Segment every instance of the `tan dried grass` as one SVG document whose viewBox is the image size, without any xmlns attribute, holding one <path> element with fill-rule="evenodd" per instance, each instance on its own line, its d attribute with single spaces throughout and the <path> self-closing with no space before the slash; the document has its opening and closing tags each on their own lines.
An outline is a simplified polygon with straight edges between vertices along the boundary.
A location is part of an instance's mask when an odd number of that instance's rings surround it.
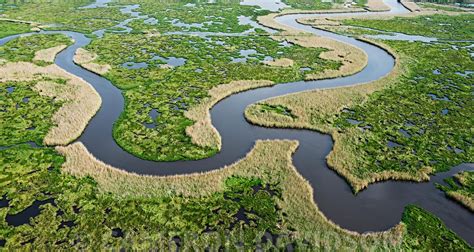
<svg viewBox="0 0 474 252">
<path fill-rule="evenodd" d="M 358 48 L 348 44 L 324 37 L 308 35 L 309 36 L 293 35 L 287 35 L 283 37 L 274 37 L 274 39 L 284 39 L 288 41 L 307 48 L 314 47 L 326 48 L 328 51 L 321 53 L 320 58 L 328 60 L 340 61 L 343 65 L 336 70 L 328 69 L 316 74 L 307 74 L 305 77 L 306 80 L 333 78 L 344 76 L 351 75 L 360 71 L 367 65 L 368 58 L 365 52 Z"/>
<path fill-rule="evenodd" d="M 365 10 L 357 7 L 353 9 L 342 9 L 320 10 L 305 10 L 285 9 L 278 13 L 271 13 L 267 15 L 263 16 L 257 16 L 257 22 L 264 26 L 281 31 L 283 36 L 286 34 L 297 34 L 304 33 L 309 34 L 301 30 L 296 29 L 292 27 L 284 25 L 275 21 L 275 18 L 281 16 L 291 14 L 320 14 L 339 13 L 343 13 L 360 12 Z"/>
<path fill-rule="evenodd" d="M 99 64 L 91 61 L 93 61 L 97 59 L 97 54 L 91 52 L 87 50 L 82 48 L 78 48 L 75 53 L 73 59 L 75 63 L 85 68 L 86 69 L 91 71 L 100 75 L 103 75 L 107 73 L 111 68 L 112 67 L 108 64 Z"/>
<path fill-rule="evenodd" d="M 58 45 L 58 46 L 41 50 L 35 52 L 35 57 L 34 55 L 33 61 L 42 61 L 48 63 L 53 63 L 57 54 L 63 50 L 68 46 L 64 45 Z"/>
<path fill-rule="evenodd" d="M 11 22 L 19 23 L 30 24 L 32 26 L 37 26 L 40 24 L 37 22 L 29 21 L 14 19 L 4 17 L 0 17 L 0 21 L 4 21 Z"/>
<path fill-rule="evenodd" d="M 448 191 L 446 194 L 450 197 L 459 202 L 465 206 L 471 211 L 474 212 L 474 198 L 456 191 Z"/>
<path fill-rule="evenodd" d="M 297 149 L 297 141 L 279 140 L 259 140 L 251 151 L 242 159 L 231 165 L 210 172 L 161 177 L 155 176 L 144 176 L 122 171 L 95 159 L 80 142 L 64 147 L 55 147 L 59 152 L 67 157 L 62 170 L 76 176 L 90 176 L 96 180 L 100 190 L 105 193 L 110 192 L 120 196 L 159 197 L 179 195 L 190 197 L 197 197 L 206 196 L 223 190 L 225 179 L 230 176 L 258 177 L 271 184 L 278 184 L 282 189 L 282 197 L 276 200 L 278 204 L 287 214 L 284 225 L 294 227 L 299 231 L 291 235 L 325 247 L 330 243 L 323 238 L 332 237 L 341 240 L 338 249 L 350 250 L 355 243 L 360 244 L 364 247 L 370 247 L 379 242 L 383 242 L 389 246 L 397 247 L 405 230 L 402 224 L 384 232 L 360 234 L 342 229 L 324 216 L 313 201 L 313 190 L 309 183 L 300 175 L 292 164 L 291 154 Z M 317 231 L 324 236 L 315 235 Z"/>
<path fill-rule="evenodd" d="M 413 1 L 401 0 L 400 3 L 406 8 L 412 12 L 417 12 L 421 11 L 421 8 L 414 2 Z"/>
<path fill-rule="evenodd" d="M 390 11 L 391 9 L 390 7 L 385 4 L 382 0 L 368 0 L 367 4 L 367 8 L 369 11 L 376 12 Z"/>
<path fill-rule="evenodd" d="M 289 67 L 293 65 L 294 63 L 295 62 L 291 59 L 285 58 L 278 58 L 280 59 L 275 59 L 270 61 L 266 61 L 263 63 L 270 66 L 281 67 Z"/>
<path fill-rule="evenodd" d="M 317 47 L 329 49 L 328 51 L 321 53 L 320 57 L 323 59 L 338 61 L 342 63 L 342 66 L 336 70 L 329 70 L 329 69 L 317 74 L 307 74 L 305 77 L 306 80 L 313 80 L 318 79 L 333 78 L 350 75 L 360 71 L 366 66 L 368 58 L 365 52 L 358 48 L 353 46 L 330 38 L 317 36 L 279 23 L 275 21 L 276 17 L 289 13 L 295 13 L 293 12 L 284 12 L 280 13 L 274 13 L 264 16 L 258 17 L 258 22 L 263 25 L 271 28 L 281 30 L 280 34 L 272 36 L 273 39 L 281 41 L 286 40 L 304 47 Z M 312 13 L 323 13 L 342 12 L 338 10 L 331 10 L 329 11 L 321 11 L 309 12 Z"/>
<path fill-rule="evenodd" d="M 44 139 L 44 144 L 49 145 L 64 145 L 69 143 L 80 136 L 89 121 L 95 114 L 100 107 L 101 99 L 97 92 L 85 81 L 65 71 L 54 64 L 43 67 L 27 62 L 20 62 L 14 63 L 10 62 L 0 66 L 0 82 L 11 81 L 23 81 L 40 80 L 45 77 L 56 79 L 63 79 L 67 81 L 64 87 L 60 87 L 56 84 L 49 82 L 39 82 L 35 88 L 43 95 L 54 97 L 67 101 L 53 116 L 52 120 L 55 125 L 49 131 Z"/>
<path fill-rule="evenodd" d="M 214 147 L 220 149 L 221 147 L 221 138 L 219 134 L 212 124 L 209 111 L 217 102 L 234 93 L 240 92 L 251 89 L 261 87 L 273 85 L 273 82 L 265 80 L 242 80 L 238 81 L 233 81 L 227 84 L 219 85 L 208 91 L 209 97 L 204 99 L 200 104 L 192 107 L 187 111 L 185 112 L 185 116 L 195 122 L 193 125 L 186 128 L 187 135 L 190 136 L 194 144 L 205 147 Z"/>
</svg>

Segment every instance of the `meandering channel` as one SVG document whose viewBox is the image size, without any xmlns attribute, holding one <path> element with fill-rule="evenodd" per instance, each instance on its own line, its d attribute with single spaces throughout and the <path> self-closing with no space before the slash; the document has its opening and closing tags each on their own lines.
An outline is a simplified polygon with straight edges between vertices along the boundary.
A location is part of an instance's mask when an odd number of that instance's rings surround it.
<svg viewBox="0 0 474 252">
<path fill-rule="evenodd" d="M 281 16 L 276 19 L 280 23 L 321 36 L 329 37 L 358 47 L 368 54 L 368 64 L 361 72 L 347 77 L 314 81 L 303 81 L 281 84 L 270 87 L 261 88 L 235 94 L 221 101 L 211 109 L 212 123 L 222 136 L 222 150 L 216 155 L 206 159 L 193 161 L 159 162 L 143 160 L 125 151 L 118 146 L 112 136 L 113 125 L 124 109 L 124 99 L 121 91 L 106 79 L 74 64 L 73 57 L 76 50 L 89 44 L 90 39 L 80 33 L 65 31 L 43 32 L 65 34 L 74 39 L 75 43 L 57 55 L 55 63 L 68 72 L 84 79 L 95 88 L 102 98 L 102 105 L 79 139 L 96 158 L 106 163 L 123 170 L 148 175 L 170 175 L 209 171 L 231 164 L 245 156 L 259 139 L 290 139 L 299 141 L 299 146 L 293 157 L 293 164 L 314 188 L 314 200 L 322 212 L 334 222 L 344 228 L 359 232 L 387 230 L 400 222 L 403 209 L 407 204 L 416 204 L 433 213 L 444 221 L 446 225 L 470 243 L 474 245 L 474 215 L 459 204 L 445 197 L 444 193 L 436 189 L 434 184 L 462 170 L 474 170 L 474 164 L 465 164 L 455 167 L 448 172 L 436 174 L 430 182 L 422 183 L 391 181 L 373 184 L 355 196 L 346 181 L 327 166 L 325 158 L 332 149 L 332 141 L 330 136 L 307 130 L 290 129 L 265 128 L 249 124 L 244 117 L 244 111 L 247 106 L 264 99 L 308 90 L 346 86 L 373 81 L 381 78 L 386 75 L 394 68 L 394 57 L 379 47 L 348 37 L 316 29 L 298 23 L 296 19 L 320 15 L 349 15 L 340 13 L 338 14 L 294 14 Z M 391 0 L 385 2 L 392 8 L 391 12 L 408 12 L 400 4 Z M 1 45 L 20 35 L 15 35 L 0 40 Z M 350 15 L 370 15 L 370 13 L 350 13 Z"/>
</svg>

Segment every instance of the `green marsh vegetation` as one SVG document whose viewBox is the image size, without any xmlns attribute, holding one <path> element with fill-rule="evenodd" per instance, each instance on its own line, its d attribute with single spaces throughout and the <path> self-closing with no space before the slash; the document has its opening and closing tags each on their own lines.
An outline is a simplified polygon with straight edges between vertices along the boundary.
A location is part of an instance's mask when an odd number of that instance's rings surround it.
<svg viewBox="0 0 474 252">
<path fill-rule="evenodd" d="M 0 150 L 0 196 L 0 248 L 10 249 L 102 249 L 106 248 L 115 249 L 121 248 L 132 249 L 173 249 L 179 246 L 184 249 L 204 249 L 208 247 L 212 250 L 221 248 L 251 250 L 258 246 L 264 249 L 278 248 L 283 250 L 288 243 L 299 249 L 335 248 L 339 246 L 358 246 L 359 248 L 398 249 L 402 246 L 406 249 L 437 249 L 442 245 L 460 251 L 469 251 L 469 247 L 465 242 L 450 231 L 435 217 L 419 208 L 411 206 L 406 209 L 402 222 L 403 241 L 398 241 L 382 241 L 391 238 L 382 236 L 364 239 L 351 236 L 344 232 L 337 231 L 323 219 L 321 223 L 310 223 L 301 216 L 295 219 L 295 215 L 308 214 L 306 205 L 303 212 L 295 211 L 298 207 L 282 201 L 283 188 L 289 185 L 268 184 L 256 177 L 231 176 L 224 178 L 223 190 L 206 196 L 194 197 L 175 195 L 147 197 L 133 196 L 120 196 L 102 191 L 91 177 L 78 178 L 61 172 L 61 164 L 66 160 L 50 148 L 32 148 L 27 145 L 20 145 L 8 149 Z M 294 223 L 300 226 L 303 219 L 305 223 L 303 230 L 295 229 Z M 33 213 L 24 217 L 26 208 Z M 311 243 L 302 237 L 311 237 Z"/>
<path fill-rule="evenodd" d="M 381 91 L 372 94 L 365 103 L 348 108 L 341 113 L 334 123 L 340 132 L 345 132 L 349 135 L 353 135 L 348 142 L 352 147 L 358 169 L 353 170 L 354 175 L 363 179 L 367 175 L 386 171 L 393 171 L 411 174 L 429 167 L 434 172 L 447 171 L 453 166 L 465 162 L 473 162 L 474 152 L 472 145 L 472 120 L 474 116 L 472 92 L 473 75 L 464 72 L 474 68 L 474 63 L 468 50 L 462 49 L 463 43 L 453 50 L 452 44 L 432 44 L 386 41 L 389 46 L 406 55 L 417 55 L 417 60 L 410 66 L 407 74 L 400 77 L 397 83 Z M 355 131 L 351 129 L 360 129 Z"/>
<path fill-rule="evenodd" d="M 281 209 L 277 208 L 276 201 L 280 194 L 278 187 L 266 184 L 257 178 L 230 177 L 225 180 L 224 190 L 209 196 L 197 198 L 176 196 L 147 198 L 133 197 L 120 198 L 110 194 L 99 193 L 96 183 L 89 177 L 77 178 L 60 172 L 60 165 L 65 160 L 52 149 L 46 148 L 33 148 L 23 145 L 0 151 L 1 183 L 0 195 L 8 202 L 0 208 L 0 240 L 6 241 L 5 248 L 9 249 L 30 248 L 73 248 L 92 249 L 115 248 L 150 248 L 175 246 L 169 242 L 173 239 L 186 248 L 196 247 L 203 249 L 214 244 L 221 244 L 228 239 L 235 242 L 222 245 L 232 248 L 242 247 L 250 249 L 261 243 L 262 237 L 269 234 L 278 235 L 286 232 Z M 29 219 L 12 221 L 26 209 L 39 206 L 40 212 Z M 262 246 L 271 246 L 271 239 Z"/>
<path fill-rule="evenodd" d="M 29 24 L 12 22 L 8 21 L 0 21 L 0 38 L 6 37 L 11 35 L 23 33 L 28 32 L 31 30 L 31 26 Z"/>
<path fill-rule="evenodd" d="M 58 1 L 36 0 L 34 1 L 17 1 L 13 4 L 5 5 L 2 14 L 9 18 L 36 22 L 50 26 L 43 28 L 50 30 L 65 30 L 76 31 L 86 33 L 90 33 L 97 30 L 111 27 L 130 17 L 121 13 L 118 8 L 80 8 L 96 1 L 90 0 L 72 0 Z"/>
<path fill-rule="evenodd" d="M 455 175 L 454 177 L 445 179 L 446 185 L 437 185 L 437 187 L 445 192 L 447 196 L 451 197 L 467 207 L 473 211 L 474 211 L 474 171 L 465 171 Z"/>
<path fill-rule="evenodd" d="M 50 80 L 49 78 L 41 77 L 37 79 L 29 81 L 12 81 L 0 82 L 0 146 L 5 146 L 32 141 L 38 144 L 42 144 L 42 140 L 52 125 L 51 117 L 63 103 L 50 97 L 42 96 L 32 88 L 41 80 Z M 23 61 L 26 62 L 32 62 L 36 51 L 60 45 L 66 45 L 71 43 L 70 39 L 63 35 L 31 35 L 33 36 L 20 37 L 10 41 L 0 48 L 0 57 L 11 62 Z M 64 84 L 66 80 L 58 79 L 52 80 L 60 84 Z M 45 62 L 34 62 L 43 66 Z"/>
<path fill-rule="evenodd" d="M 408 34 L 427 36 L 445 40 L 474 40 L 474 26 L 472 23 L 472 14 L 464 14 L 462 15 L 441 15 L 421 16 L 410 18 L 394 17 L 396 18 L 385 20 L 376 20 L 350 19 L 344 20 L 341 22 L 345 25 L 357 26 L 392 32 L 398 32 Z"/>
<path fill-rule="evenodd" d="M 269 80 L 280 83 L 304 79 L 305 74 L 316 73 L 325 69 L 336 69 L 340 66 L 339 62 L 323 60 L 317 56 L 326 49 L 318 48 L 306 48 L 281 43 L 266 36 L 236 36 L 232 37 L 214 36 L 203 38 L 195 36 L 186 36 L 178 35 L 146 37 L 138 34 L 122 35 L 107 34 L 104 38 L 93 41 L 86 49 L 99 55 L 96 62 L 102 64 L 108 64 L 113 67 L 105 76 L 125 92 L 126 109 L 114 127 L 114 137 L 121 146 L 128 151 L 145 159 L 160 160 L 199 159 L 213 155 L 219 150 L 216 148 L 195 146 L 185 132 L 186 128 L 194 123 L 183 115 L 187 108 L 198 104 L 203 98 L 208 96 L 207 92 L 213 87 L 236 80 Z M 290 67 L 272 67 L 263 63 L 266 57 L 292 59 L 295 63 Z M 166 66 L 168 59 L 173 59 L 168 64 L 178 61 L 183 65 L 172 67 Z M 133 69 L 135 63 L 140 63 L 140 67 Z M 308 67 L 309 71 L 300 71 L 304 67 Z"/>
<path fill-rule="evenodd" d="M 274 105 L 268 104 L 262 103 L 264 104 L 259 104 L 259 106 L 260 112 L 265 113 L 274 113 L 279 114 L 283 116 L 287 116 L 293 118 L 293 119 L 297 118 L 291 111 L 291 110 L 286 107 L 282 105 Z"/>
<path fill-rule="evenodd" d="M 420 7 L 428 9 L 433 9 L 446 11 L 459 12 L 466 12 L 466 10 L 464 10 L 455 6 L 451 6 L 447 4 L 444 5 L 440 4 L 434 4 L 426 2 L 420 2 L 418 3 L 417 3 Z"/>
<path fill-rule="evenodd" d="M 53 126 L 51 119 L 52 115 L 60 108 L 61 102 L 55 101 L 50 97 L 42 96 L 32 88 L 36 85 L 37 81 L 34 81 L 16 81 L 0 82 L 0 146 L 5 146 L 32 141 L 38 144 L 42 144 L 42 140 L 47 133 L 51 126 Z M 56 80 L 60 82 L 62 80 Z"/>
<path fill-rule="evenodd" d="M 122 5 L 138 4 L 141 6 L 135 10 L 149 17 L 144 20 L 140 19 L 132 21 L 129 26 L 133 28 L 135 32 L 145 31 L 170 32 L 176 31 L 197 32 L 215 32 L 238 33 L 246 31 L 253 27 L 247 24 L 239 24 L 238 16 L 244 16 L 255 20 L 256 16 L 268 14 L 268 11 L 258 10 L 252 6 L 241 6 L 238 1 L 217 1 L 214 3 L 210 3 L 203 1 L 190 2 L 186 4 L 182 2 L 162 2 L 137 0 L 137 1 L 132 0 L 126 1 L 120 0 L 115 3 Z"/>
<path fill-rule="evenodd" d="M 409 179 L 420 180 L 428 178 L 426 174 L 448 170 L 452 167 L 464 162 L 473 162 L 472 131 L 472 120 L 474 116 L 472 90 L 474 63 L 472 59 L 473 48 L 467 43 L 442 42 L 430 44 L 421 42 L 413 43 L 401 41 L 384 41 L 396 54 L 402 57 L 402 69 L 396 69 L 396 75 L 389 78 L 387 83 L 375 82 L 364 86 L 317 92 L 307 92 L 285 97 L 270 99 L 266 103 L 275 106 L 281 105 L 291 109 L 299 118 L 295 120 L 289 120 L 274 113 L 258 113 L 259 103 L 249 113 L 251 120 L 259 124 L 309 128 L 331 133 L 336 140 L 335 148 L 328 158 L 330 164 L 350 181 L 355 191 L 360 190 L 375 180 L 392 179 Z M 366 23 L 375 24 L 374 20 L 356 20 L 361 26 L 366 27 Z M 450 39 L 462 40 L 465 34 L 461 31 Z M 454 16 L 450 24 L 461 25 Z M 442 21 L 432 17 L 433 26 Z M 461 29 L 472 30 L 472 25 Z M 313 95 L 321 99 L 310 99 Z M 379 22 L 396 22 L 391 20 Z M 424 30 L 418 30 L 423 35 Z M 407 33 L 404 29 L 399 32 Z M 311 102 L 318 103 L 311 106 Z M 323 92 L 329 96 L 324 97 Z"/>
<path fill-rule="evenodd" d="M 324 10 L 334 8 L 335 5 L 341 5 L 345 3 L 345 1 L 341 0 L 326 1 L 318 0 L 283 0 L 281 1 L 295 9 L 306 10 Z M 354 0 L 355 4 L 354 6 L 357 7 L 365 7 L 367 3 L 367 0 Z"/>
<path fill-rule="evenodd" d="M 330 2 L 324 2 L 320 0 L 283 0 L 284 3 L 292 7 L 292 8 L 304 10 L 315 10 L 328 9 L 332 8 L 332 3 Z"/>
<path fill-rule="evenodd" d="M 32 62 L 36 52 L 40 50 L 49 48 L 61 45 L 68 45 L 72 44 L 71 39 L 64 35 L 60 34 L 39 34 L 35 35 L 25 36 L 23 37 L 21 36 L 10 41 L 0 48 L 0 58 L 12 62 Z M 34 62 L 40 65 L 47 64 L 44 62 Z"/>
<path fill-rule="evenodd" d="M 403 239 L 402 250 L 428 251 L 472 251 L 472 247 L 445 226 L 440 219 L 419 207 L 412 205 L 406 207 L 402 217 L 402 222 L 406 224 L 406 232 Z"/>
</svg>

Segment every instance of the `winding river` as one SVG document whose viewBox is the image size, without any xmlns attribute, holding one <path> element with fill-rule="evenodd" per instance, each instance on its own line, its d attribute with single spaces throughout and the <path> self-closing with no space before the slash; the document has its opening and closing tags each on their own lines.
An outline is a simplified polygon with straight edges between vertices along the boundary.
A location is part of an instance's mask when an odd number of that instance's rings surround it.
<svg viewBox="0 0 474 252">
<path fill-rule="evenodd" d="M 348 37 L 316 29 L 300 24 L 296 20 L 300 18 L 321 15 L 333 16 L 348 15 L 343 13 L 337 14 L 293 14 L 281 16 L 276 19 L 280 23 L 321 36 L 333 38 L 360 48 L 368 54 L 368 64 L 362 71 L 350 76 L 325 80 L 292 82 L 248 91 L 232 95 L 216 104 L 210 111 L 213 124 L 222 136 L 222 151 L 210 158 L 193 161 L 161 162 L 147 161 L 134 156 L 120 148 L 112 138 L 112 126 L 124 109 L 124 99 L 121 91 L 106 79 L 80 67 L 73 63 L 73 56 L 76 49 L 89 45 L 90 39 L 79 33 L 65 31 L 43 32 L 47 33 L 63 33 L 74 39 L 75 43 L 57 55 L 55 63 L 68 72 L 82 78 L 93 86 L 102 97 L 102 105 L 79 139 L 97 159 L 123 170 L 146 175 L 165 175 L 184 174 L 214 170 L 226 165 L 231 164 L 245 156 L 252 149 L 257 139 L 290 139 L 299 141 L 299 146 L 293 157 L 293 164 L 302 175 L 307 179 L 314 189 L 314 200 L 322 212 L 334 222 L 344 228 L 359 232 L 387 230 L 400 222 L 404 207 L 408 204 L 416 204 L 433 213 L 444 221 L 446 225 L 471 244 L 474 244 L 474 214 L 459 204 L 445 197 L 443 192 L 435 188 L 435 183 L 441 183 L 444 178 L 451 176 L 462 170 L 474 170 L 474 164 L 465 164 L 452 168 L 449 172 L 439 173 L 432 177 L 430 182 L 418 183 L 399 181 L 390 181 L 373 184 L 355 196 L 346 181 L 327 166 L 325 158 L 331 150 L 333 142 L 330 136 L 309 130 L 266 128 L 249 124 L 243 116 L 246 107 L 261 100 L 277 96 L 308 90 L 346 86 L 377 80 L 388 74 L 394 67 L 394 58 L 384 50 L 376 46 Z M 394 13 L 408 12 L 400 4 L 393 0 L 385 0 Z M 15 35 L 0 40 L 1 45 L 20 35 Z M 373 13 L 350 13 L 350 15 L 373 15 Z"/>
</svg>

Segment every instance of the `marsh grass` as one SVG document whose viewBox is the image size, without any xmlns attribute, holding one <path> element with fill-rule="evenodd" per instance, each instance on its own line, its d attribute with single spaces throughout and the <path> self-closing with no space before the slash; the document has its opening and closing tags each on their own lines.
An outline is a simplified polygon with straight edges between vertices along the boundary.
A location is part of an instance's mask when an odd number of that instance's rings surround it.
<svg viewBox="0 0 474 252">
<path fill-rule="evenodd" d="M 332 242 L 324 238 L 332 237 L 339 241 L 338 246 L 348 249 L 356 244 L 364 248 L 385 246 L 395 248 L 400 245 L 401 239 L 404 232 L 404 225 L 400 224 L 388 231 L 384 232 L 359 234 L 355 232 L 350 232 L 339 227 L 324 216 L 313 202 L 313 191 L 311 186 L 296 170 L 292 164 L 291 154 L 297 149 L 297 142 L 280 140 L 266 141 L 260 140 L 246 157 L 232 165 L 214 171 L 193 174 L 161 177 L 153 176 L 143 176 L 122 171 L 101 162 L 94 158 L 81 143 L 55 148 L 67 158 L 62 169 L 66 172 L 80 177 L 89 176 L 95 180 L 103 193 L 111 193 L 124 197 L 138 196 L 143 197 L 160 197 L 164 195 L 169 196 L 202 197 L 223 190 L 224 182 L 229 176 L 252 177 L 277 185 L 281 188 L 282 195 L 277 204 L 287 216 L 284 224 L 299 231 L 293 234 L 294 238 L 304 240 L 319 247 L 330 246 Z"/>
<path fill-rule="evenodd" d="M 351 174 L 353 167 L 358 167 L 357 150 L 350 145 L 359 138 L 361 133 L 357 128 L 342 134 L 338 133 L 338 129 L 332 124 L 342 109 L 366 102 L 370 95 L 378 91 L 396 84 L 400 76 L 407 73 L 408 69 L 405 67 L 415 60 L 396 51 L 387 45 L 371 40 L 364 39 L 365 41 L 376 44 L 388 51 L 396 57 L 396 63 L 394 68 L 388 75 L 381 79 L 373 82 L 347 87 L 328 89 L 321 89 L 294 94 L 271 98 L 249 106 L 245 112 L 245 116 L 251 123 L 267 127 L 298 128 L 310 129 L 331 134 L 335 143 L 332 152 L 327 156 L 328 165 L 337 172 L 348 180 L 356 193 L 373 182 L 391 179 L 422 181 L 428 180 L 432 169 L 428 168 L 422 169 L 415 173 L 410 173 L 387 171 L 373 173 L 362 178 Z M 274 106 L 283 105 L 290 110 L 294 117 L 283 116 L 260 108 L 266 104 Z"/>
<path fill-rule="evenodd" d="M 217 135 L 205 118 L 207 112 L 201 108 L 209 106 L 209 91 L 217 86 L 235 81 L 248 80 L 259 82 L 285 83 L 304 79 L 305 74 L 316 73 L 329 69 L 337 69 L 342 64 L 338 61 L 324 60 L 319 55 L 328 49 L 314 47 L 308 48 L 278 41 L 266 36 L 212 36 L 208 39 L 195 36 L 171 35 L 148 37 L 137 34 L 121 35 L 108 34 L 101 39 L 94 40 L 87 46 L 87 50 L 98 55 L 94 62 L 100 64 L 110 64 L 113 68 L 105 75 L 113 84 L 122 89 L 126 102 L 124 111 L 114 126 L 113 135 L 119 145 L 127 151 L 143 159 L 161 161 L 192 160 L 205 158 L 216 154 L 220 145 Z M 277 59 L 285 58 L 293 60 L 293 65 L 287 67 L 271 66 L 264 63 L 268 58 Z M 184 64 L 171 67 L 162 67 L 173 57 L 182 60 Z M 143 67 L 129 69 L 125 66 L 128 62 L 142 63 Z M 188 116 L 199 109 L 202 116 Z M 151 110 L 160 114 L 156 117 L 149 116 Z M 310 71 L 300 71 L 304 67 L 310 68 Z M 192 137 L 201 134 L 200 138 Z M 243 53 L 250 52 L 246 57 Z M 241 60 L 234 62 L 235 58 Z"/>
<path fill-rule="evenodd" d="M 13 81 L 36 81 L 44 79 L 62 79 L 66 81 L 65 85 L 52 82 L 47 82 L 39 81 L 35 88 L 40 94 L 52 97 L 56 97 L 60 100 L 65 101 L 59 110 L 54 114 L 52 119 L 54 124 L 48 132 L 43 141 L 46 145 L 64 145 L 69 143 L 80 136 L 89 121 L 95 114 L 100 107 L 101 101 L 100 97 L 96 91 L 85 81 L 75 76 L 68 73 L 55 65 L 39 66 L 26 62 L 20 62 L 14 63 L 10 62 L 0 66 L 0 82 Z"/>
<path fill-rule="evenodd" d="M 422 9 L 413 1 L 405 0 L 400 1 L 400 3 L 406 8 L 412 12 L 418 12 Z"/>
<path fill-rule="evenodd" d="M 294 63 L 295 62 L 291 59 L 285 58 L 278 58 L 280 59 L 276 59 L 269 61 L 265 61 L 264 63 L 270 66 L 283 67 L 289 67 L 293 65 Z"/>
<path fill-rule="evenodd" d="M 85 68 L 86 69 L 91 71 L 100 75 L 105 75 L 111 68 L 111 66 L 107 64 L 100 64 L 93 62 L 92 61 L 96 60 L 97 56 L 97 54 L 90 52 L 85 49 L 81 48 L 78 48 L 75 53 L 73 59 L 75 63 Z"/>
<path fill-rule="evenodd" d="M 36 25 L 23 22 L 4 18 L 0 18 L 0 38 L 6 37 L 11 35 L 18 34 L 30 31 Z"/>
<path fill-rule="evenodd" d="M 397 32 L 414 35 L 433 37 L 444 40 L 474 40 L 474 30 L 471 23 L 472 19 L 472 14 L 468 14 L 464 12 L 432 11 L 422 11 L 420 12 L 411 12 L 406 14 L 386 15 L 382 15 L 378 18 L 375 16 L 357 17 L 342 19 L 336 19 L 344 25 L 369 28 L 389 32 Z"/>
<path fill-rule="evenodd" d="M 240 92 L 251 89 L 273 85 L 273 81 L 244 80 L 239 81 L 233 81 L 227 84 L 219 85 L 209 90 L 209 97 L 206 98 L 197 105 L 192 107 L 184 113 L 185 116 L 195 122 L 193 125 L 186 128 L 187 135 L 191 137 L 194 144 L 206 147 L 212 147 L 217 149 L 221 149 L 221 138 L 219 134 L 212 124 L 209 111 L 217 102 L 234 93 Z"/>
<path fill-rule="evenodd" d="M 306 48 L 319 47 L 327 49 L 327 51 L 321 53 L 320 56 L 322 59 L 335 61 L 341 63 L 340 67 L 336 69 L 326 69 L 320 72 L 307 74 L 305 77 L 306 80 L 311 80 L 333 78 L 350 75 L 361 71 L 367 64 L 368 59 L 365 52 L 356 47 L 328 38 L 313 35 L 276 22 L 275 18 L 284 14 L 280 13 L 273 13 L 268 15 L 259 17 L 258 20 L 261 25 L 282 31 L 277 35 L 272 37 L 273 39 L 282 41 L 285 40 Z"/>
<path fill-rule="evenodd" d="M 0 57 L 8 61 L 13 62 L 34 62 L 35 54 L 40 51 L 41 55 L 46 53 L 50 56 L 53 56 L 54 50 L 50 52 L 43 50 L 61 46 L 62 45 L 69 45 L 72 43 L 71 39 L 66 36 L 62 34 L 34 34 L 36 35 L 25 36 L 21 36 L 9 41 L 0 47 Z M 35 64 L 46 65 L 52 62 L 48 62 L 36 61 Z"/>
<path fill-rule="evenodd" d="M 33 59 L 34 63 L 35 61 L 49 63 L 53 63 L 56 56 L 56 55 L 67 47 L 66 45 L 58 45 L 58 46 L 40 50 L 35 52 L 35 54 Z"/>
<path fill-rule="evenodd" d="M 384 3 L 382 0 L 368 0 L 367 5 L 367 9 L 370 11 L 374 12 L 378 12 L 389 11 L 390 9 L 390 7 L 385 4 Z"/>
<path fill-rule="evenodd" d="M 97 30 L 111 27 L 130 17 L 120 12 L 118 8 L 78 8 L 91 2 L 81 0 L 79 1 L 52 1 L 46 4 L 42 1 L 19 1 L 15 2 L 15 8 L 9 8 L 2 12 L 7 18 L 15 20 L 22 20 L 26 19 L 30 22 L 41 24 L 41 28 L 49 30 L 68 30 L 86 33 L 90 33 Z"/>
<path fill-rule="evenodd" d="M 408 205 L 403 213 L 402 220 L 406 225 L 406 233 L 404 236 L 402 250 L 427 251 L 472 251 L 473 248 L 466 242 L 458 237 L 454 232 L 447 228 L 443 222 L 437 217 L 423 209 L 414 205 Z"/>
<path fill-rule="evenodd" d="M 474 212 L 474 171 L 464 171 L 455 175 L 454 177 L 445 179 L 445 181 L 447 184 L 446 186 L 442 185 L 437 185 L 438 188 L 446 193 L 446 195 L 452 198 L 465 206 L 469 209 Z"/>
<path fill-rule="evenodd" d="M 465 142 L 454 139 L 467 139 L 469 126 L 460 126 L 468 123 L 461 115 L 469 115 L 470 100 L 466 100 L 465 77 L 469 82 L 470 76 L 457 76 L 458 69 L 470 69 L 472 64 L 468 51 L 452 50 L 450 45 L 428 45 L 420 43 L 396 42 L 387 42 L 393 49 L 387 49 L 397 54 L 397 61 L 394 71 L 384 78 L 375 82 L 352 87 L 306 92 L 289 96 L 277 97 L 249 107 L 246 111 L 248 121 L 265 126 L 309 128 L 332 134 L 335 143 L 334 148 L 327 158 L 329 165 L 350 182 L 355 192 L 363 189 L 370 183 L 381 180 L 394 179 L 420 181 L 429 180 L 429 174 L 447 170 L 451 167 L 463 162 L 472 162 L 469 153 L 473 151 Z M 259 109 L 263 104 L 284 105 L 299 119 L 295 120 Z M 432 120 L 436 121 L 437 128 L 433 129 L 406 123 L 410 121 L 422 125 Z M 424 141 L 432 137 L 436 140 L 429 140 L 430 152 L 418 149 Z M 402 143 L 396 149 L 386 143 L 391 136 L 397 136 L 395 142 Z M 444 75 L 434 73 L 426 68 L 427 61 L 432 68 L 444 68 Z M 411 135 L 401 135 L 400 129 L 414 127 Z M 434 97 L 453 97 L 456 101 L 445 99 L 441 101 L 428 97 L 435 92 Z M 407 103 L 412 103 L 417 105 L 409 105 L 410 109 L 400 110 Z M 442 114 L 440 110 L 449 106 L 449 113 Z M 357 109 L 370 107 L 371 111 L 362 112 Z M 379 119 L 387 115 L 392 119 L 388 121 Z M 401 120 L 395 129 L 391 130 L 397 120 Z M 467 105 L 451 107 L 451 103 Z M 409 97 L 414 96 L 400 101 L 398 97 Z M 457 62 L 453 66 L 447 62 Z M 377 117 L 374 113 L 381 113 Z M 424 54 L 419 54 L 422 49 Z"/>
</svg>

